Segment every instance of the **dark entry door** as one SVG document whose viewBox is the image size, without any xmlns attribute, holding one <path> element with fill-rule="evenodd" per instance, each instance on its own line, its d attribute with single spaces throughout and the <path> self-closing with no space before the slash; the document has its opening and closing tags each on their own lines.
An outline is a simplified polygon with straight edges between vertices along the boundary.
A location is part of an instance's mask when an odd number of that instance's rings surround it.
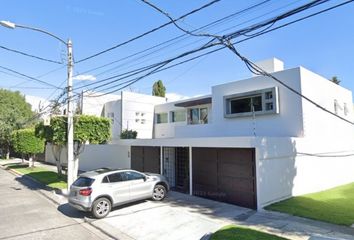
<svg viewBox="0 0 354 240">
<path fill-rule="evenodd" d="M 192 148 L 193 188 L 193 194 L 202 197 L 233 204 L 256 209 L 257 205 L 256 194 L 256 183 L 255 160 L 255 150 L 251 148 Z"/>
<path fill-rule="evenodd" d="M 138 146 L 132 146 L 131 149 L 131 168 L 138 171 L 145 172 L 156 173 L 160 173 L 160 147 Z"/>
<path fill-rule="evenodd" d="M 177 147 L 175 151 L 175 169 L 176 183 L 175 190 L 181 192 L 185 193 L 189 193 L 189 148 L 185 147 Z"/>
</svg>

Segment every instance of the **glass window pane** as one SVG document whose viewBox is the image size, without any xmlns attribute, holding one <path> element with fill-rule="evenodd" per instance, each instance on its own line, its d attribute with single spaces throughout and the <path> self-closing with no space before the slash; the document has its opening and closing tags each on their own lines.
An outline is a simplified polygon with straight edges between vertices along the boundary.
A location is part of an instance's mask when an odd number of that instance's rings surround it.
<svg viewBox="0 0 354 240">
<path fill-rule="evenodd" d="M 200 111 L 200 123 L 203 124 L 207 124 L 208 122 L 208 108 L 201 108 Z"/>
<path fill-rule="evenodd" d="M 136 172 L 125 172 L 126 176 L 127 176 L 127 180 L 135 180 L 144 179 L 144 175 L 141 174 Z"/>
<path fill-rule="evenodd" d="M 182 111 L 173 111 L 171 112 L 172 118 L 172 122 L 180 122 L 185 121 L 186 117 L 186 115 L 185 111 L 181 110 Z"/>
<path fill-rule="evenodd" d="M 168 121 L 168 114 L 166 113 L 158 113 L 160 114 L 156 114 L 156 123 L 167 123 Z"/>
<path fill-rule="evenodd" d="M 256 96 L 258 97 L 252 97 L 252 104 L 254 107 L 254 111 L 262 111 L 262 97 L 260 96 Z"/>
<path fill-rule="evenodd" d="M 199 124 L 199 108 L 192 108 L 194 109 L 190 109 L 189 112 L 189 124 Z"/>
<path fill-rule="evenodd" d="M 239 99 L 231 100 L 230 103 L 230 113 L 232 114 L 236 113 L 251 112 L 251 98 L 242 98 L 244 99 Z"/>
<path fill-rule="evenodd" d="M 119 182 L 124 181 L 123 176 L 121 173 L 116 173 L 112 174 L 108 176 L 109 180 L 110 183 L 117 182 Z"/>
</svg>

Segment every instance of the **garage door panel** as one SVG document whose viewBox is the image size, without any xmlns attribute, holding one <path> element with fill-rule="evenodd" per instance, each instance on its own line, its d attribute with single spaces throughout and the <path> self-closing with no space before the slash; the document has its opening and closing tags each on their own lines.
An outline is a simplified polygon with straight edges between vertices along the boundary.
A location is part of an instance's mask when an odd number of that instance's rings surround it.
<svg viewBox="0 0 354 240">
<path fill-rule="evenodd" d="M 160 173 L 160 147 L 144 147 L 144 172 L 156 173 Z"/>
<path fill-rule="evenodd" d="M 193 194 L 198 196 L 229 203 L 251 208 L 256 208 L 256 185 L 255 170 L 254 149 L 246 148 L 192 148 L 193 166 Z"/>
<path fill-rule="evenodd" d="M 248 167 L 240 165 L 234 164 L 219 164 L 219 167 L 218 172 L 224 176 L 237 177 L 241 177 L 248 178 L 253 177 L 253 170 L 252 166 L 248 166 Z"/>
<path fill-rule="evenodd" d="M 131 149 L 131 168 L 138 171 L 144 171 L 143 157 L 144 155 L 143 151 L 143 147 L 139 146 L 132 146 Z"/>
<path fill-rule="evenodd" d="M 236 191 L 250 192 L 254 192 L 255 191 L 254 187 L 254 183 L 253 179 L 237 178 L 222 177 L 218 179 L 218 183 L 219 189 L 221 189 L 223 191 L 227 191 L 231 192 Z"/>
</svg>

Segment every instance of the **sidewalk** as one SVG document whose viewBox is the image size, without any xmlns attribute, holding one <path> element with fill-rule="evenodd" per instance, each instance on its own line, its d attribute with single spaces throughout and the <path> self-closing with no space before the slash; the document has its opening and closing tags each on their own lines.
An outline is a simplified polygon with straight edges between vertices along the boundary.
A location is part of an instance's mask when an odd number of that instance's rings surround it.
<svg viewBox="0 0 354 240">
<path fill-rule="evenodd" d="M 354 240 L 354 228 L 336 225 L 280 213 L 262 210 L 258 211 L 242 208 L 237 206 L 213 201 L 175 192 L 171 192 L 166 200 L 162 202 L 156 202 L 148 201 L 119 208 L 110 213 L 107 218 L 99 220 L 87 218 L 88 214 L 76 212 L 68 206 L 66 198 L 53 192 L 44 190 L 39 190 L 44 195 L 59 206 L 58 209 L 64 209 L 64 211 L 71 211 L 71 216 L 82 220 L 99 229 L 110 236 L 114 236 L 119 239 L 151 239 L 160 239 L 153 229 L 156 228 L 156 222 L 150 220 L 152 215 L 156 219 L 163 220 L 163 230 L 170 233 L 177 229 L 185 234 L 183 240 L 192 239 L 197 239 L 197 235 L 201 237 L 223 226 L 230 224 L 234 224 L 247 227 L 277 235 L 290 239 L 299 240 Z M 37 166 L 46 167 L 53 170 L 55 167 L 41 163 L 36 163 Z M 8 164 L 11 161 L 1 160 L 0 165 Z M 181 239 L 176 236 L 170 236 L 170 239 Z M 20 158 L 19 160 L 12 160 L 12 163 L 21 162 Z M 182 219 L 189 218 L 188 222 L 183 222 Z M 146 234 L 142 236 L 142 231 Z"/>
</svg>

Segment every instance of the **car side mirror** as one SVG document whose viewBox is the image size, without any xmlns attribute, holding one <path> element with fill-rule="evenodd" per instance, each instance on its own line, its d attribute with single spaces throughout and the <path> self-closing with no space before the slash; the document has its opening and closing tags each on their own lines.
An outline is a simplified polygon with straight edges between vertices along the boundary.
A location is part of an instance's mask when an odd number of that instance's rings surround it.
<svg viewBox="0 0 354 240">
<path fill-rule="evenodd" d="M 147 176 L 144 176 L 143 179 L 145 181 L 147 181 Z"/>
</svg>

